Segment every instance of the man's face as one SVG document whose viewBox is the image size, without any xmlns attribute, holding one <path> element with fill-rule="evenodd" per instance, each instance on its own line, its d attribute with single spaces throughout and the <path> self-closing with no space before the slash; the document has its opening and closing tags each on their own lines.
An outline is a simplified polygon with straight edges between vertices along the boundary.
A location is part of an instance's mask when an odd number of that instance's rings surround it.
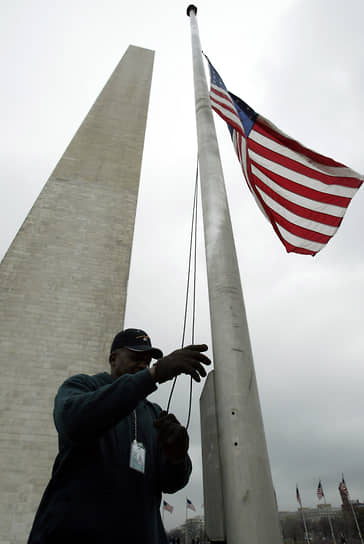
<svg viewBox="0 0 364 544">
<path fill-rule="evenodd" d="M 149 367 L 152 358 L 149 351 L 132 351 L 126 348 L 121 348 L 110 354 L 111 375 L 115 379 L 126 373 L 132 374 Z"/>
</svg>

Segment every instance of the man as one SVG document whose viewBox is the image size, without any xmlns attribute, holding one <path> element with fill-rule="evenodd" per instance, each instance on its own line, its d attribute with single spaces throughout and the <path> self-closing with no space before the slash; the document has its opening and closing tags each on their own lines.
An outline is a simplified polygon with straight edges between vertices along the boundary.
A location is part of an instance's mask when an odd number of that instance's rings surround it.
<svg viewBox="0 0 364 544">
<path fill-rule="evenodd" d="M 162 412 L 160 407 L 147 401 L 146 397 L 157 389 L 156 383 L 163 383 L 183 373 L 188 374 L 196 381 L 207 375 L 203 365 L 210 364 L 210 360 L 202 353 L 207 350 L 207 345 L 196 345 L 177 350 L 165 357 L 159 349 L 152 346 L 149 336 L 141 329 L 127 329 L 117 334 L 112 343 L 109 359 L 111 371 L 91 376 L 80 374 L 67 379 L 59 389 L 55 399 L 54 420 L 59 436 L 59 452 L 54 463 L 51 479 L 44 493 L 34 521 L 28 544 L 115 544 L 166 544 L 167 540 L 161 520 L 160 512 L 161 492 L 173 493 L 186 486 L 192 469 L 188 451 L 189 439 L 186 429 L 180 425 L 174 415 Z M 150 368 L 152 358 L 158 361 Z"/>
</svg>

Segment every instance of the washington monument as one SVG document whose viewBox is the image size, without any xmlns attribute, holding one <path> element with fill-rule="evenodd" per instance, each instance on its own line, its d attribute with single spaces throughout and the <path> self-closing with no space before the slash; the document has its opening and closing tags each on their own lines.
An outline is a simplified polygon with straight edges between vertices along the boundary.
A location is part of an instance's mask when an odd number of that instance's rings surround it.
<svg viewBox="0 0 364 544">
<path fill-rule="evenodd" d="M 78 130 L 47 182 L 0 265 L 0 353 L 2 377 L 0 395 L 0 470 L 1 476 L 0 543 L 22 544 L 26 541 L 41 495 L 50 475 L 51 466 L 57 450 L 57 437 L 52 418 L 53 398 L 58 387 L 69 376 L 76 373 L 102 371 L 113 334 L 123 326 L 132 241 L 154 57 L 154 51 L 130 46 Z"/>
</svg>

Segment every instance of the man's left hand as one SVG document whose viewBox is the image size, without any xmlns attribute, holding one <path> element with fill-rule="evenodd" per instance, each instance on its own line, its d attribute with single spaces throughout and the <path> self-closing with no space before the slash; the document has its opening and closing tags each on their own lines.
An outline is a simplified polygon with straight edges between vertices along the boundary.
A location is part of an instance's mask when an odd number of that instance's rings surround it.
<svg viewBox="0 0 364 544">
<path fill-rule="evenodd" d="M 189 445 L 189 437 L 186 428 L 181 425 L 173 414 L 168 414 L 164 411 L 162 411 L 158 419 L 154 420 L 154 425 L 157 431 L 159 441 L 166 456 L 171 460 L 177 462 L 183 459 L 187 453 Z"/>
</svg>

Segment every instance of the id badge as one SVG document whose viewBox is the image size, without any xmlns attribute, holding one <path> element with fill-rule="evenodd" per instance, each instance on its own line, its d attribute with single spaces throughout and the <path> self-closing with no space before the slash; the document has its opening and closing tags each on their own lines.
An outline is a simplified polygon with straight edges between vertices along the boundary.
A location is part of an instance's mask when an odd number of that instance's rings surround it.
<svg viewBox="0 0 364 544">
<path fill-rule="evenodd" d="M 130 460 L 130 468 L 131 468 L 143 474 L 144 474 L 145 470 L 145 457 L 146 451 L 142 443 L 140 443 L 134 440 L 131 445 Z"/>
</svg>

